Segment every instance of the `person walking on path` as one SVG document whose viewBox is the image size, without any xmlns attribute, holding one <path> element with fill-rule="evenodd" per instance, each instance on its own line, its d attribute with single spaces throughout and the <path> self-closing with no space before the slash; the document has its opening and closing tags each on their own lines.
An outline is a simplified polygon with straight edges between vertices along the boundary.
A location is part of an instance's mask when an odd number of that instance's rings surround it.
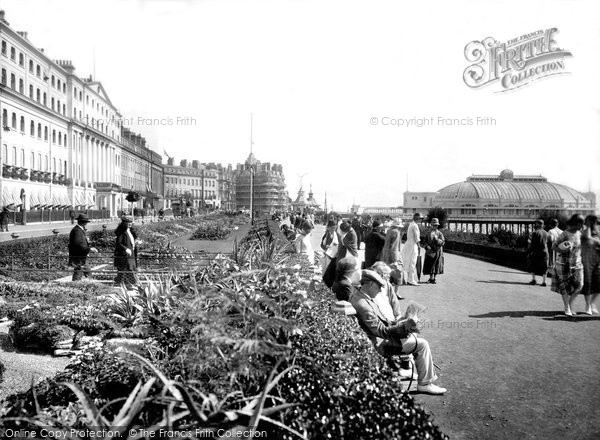
<svg viewBox="0 0 600 440">
<path fill-rule="evenodd" d="M 542 281 L 541 286 L 546 287 L 546 277 L 548 269 L 549 254 L 548 249 L 548 243 L 550 239 L 548 233 L 543 228 L 545 222 L 541 219 L 537 219 L 534 224 L 534 230 L 530 238 L 527 254 L 528 263 L 532 277 L 532 279 L 529 284 L 533 285 L 537 285 L 536 275 L 542 276 Z"/>
<path fill-rule="evenodd" d="M 567 223 L 567 228 L 559 237 L 553 245 L 553 250 L 557 251 L 557 259 L 555 263 L 552 280 L 551 290 L 558 293 L 562 296 L 564 307 L 564 314 L 568 316 L 573 316 L 572 308 L 576 297 L 581 291 L 583 284 L 583 266 L 581 256 L 581 232 L 584 222 L 584 218 L 580 215 L 574 214 Z"/>
<path fill-rule="evenodd" d="M 422 217 L 420 213 L 415 213 L 413 216 L 413 220 L 409 223 L 406 242 L 402 250 L 402 260 L 404 264 L 405 277 L 407 284 L 414 286 L 418 286 L 419 284 L 417 280 L 417 262 L 419 254 L 420 236 L 419 224 L 422 220 Z"/>
<path fill-rule="evenodd" d="M 94 253 L 98 252 L 96 248 L 90 246 L 86 235 L 87 225 L 90 221 L 86 214 L 80 214 L 77 218 L 77 225 L 72 228 L 69 237 L 69 243 L 68 247 L 69 253 L 69 262 L 68 264 L 74 268 L 72 281 L 80 281 L 84 275 L 87 279 L 91 274 L 90 268 L 87 264 L 87 257 L 90 252 Z"/>
<path fill-rule="evenodd" d="M 2 232 L 9 232 L 8 226 L 9 220 L 9 216 L 10 212 L 6 206 L 5 206 L 0 213 L 0 227 Z"/>
<path fill-rule="evenodd" d="M 117 275 L 114 282 L 119 285 L 123 284 L 128 291 L 140 283 L 139 282 L 135 273 L 137 270 L 137 259 L 139 240 L 138 242 L 136 232 L 132 229 L 133 221 L 133 217 L 124 215 L 121 222 L 115 231 L 116 238 L 114 256 L 114 265 L 117 270 Z"/>
<path fill-rule="evenodd" d="M 558 227 L 559 223 L 556 218 L 550 220 L 549 224 L 550 228 L 548 231 L 548 235 L 549 241 L 548 240 L 549 260 L 549 272 L 551 276 L 554 265 L 555 260 L 556 262 L 556 252 L 551 248 L 563 231 Z"/>
<path fill-rule="evenodd" d="M 336 224 L 333 220 L 327 221 L 327 228 L 325 233 L 322 238 L 320 246 L 324 253 L 321 263 L 322 273 L 325 273 L 328 267 L 336 257 L 338 252 L 339 241 L 338 235 L 336 232 Z"/>
<path fill-rule="evenodd" d="M 588 215 L 585 219 L 585 227 L 582 233 L 581 242 L 581 249 L 584 274 L 584 283 L 582 291 L 586 304 L 586 308 L 585 315 L 599 314 L 596 305 L 596 301 L 600 292 L 600 234 L 598 228 L 598 217 L 594 215 Z"/>
<path fill-rule="evenodd" d="M 385 241 L 385 236 L 382 231 L 383 225 L 379 221 L 375 220 L 372 225 L 372 230 L 365 238 L 365 253 L 364 257 L 365 261 L 365 268 L 369 268 L 376 262 L 381 260 Z"/>
<path fill-rule="evenodd" d="M 69 210 L 69 215 L 71 223 L 72 224 L 76 223 L 75 222 L 75 210 L 71 207 Z"/>
<path fill-rule="evenodd" d="M 443 274 L 444 266 L 443 247 L 445 243 L 444 235 L 439 230 L 440 223 L 438 218 L 431 218 L 431 229 L 426 236 L 425 241 L 425 256 L 423 268 L 423 273 L 431 276 L 427 283 L 436 284 L 436 275 Z"/>
</svg>

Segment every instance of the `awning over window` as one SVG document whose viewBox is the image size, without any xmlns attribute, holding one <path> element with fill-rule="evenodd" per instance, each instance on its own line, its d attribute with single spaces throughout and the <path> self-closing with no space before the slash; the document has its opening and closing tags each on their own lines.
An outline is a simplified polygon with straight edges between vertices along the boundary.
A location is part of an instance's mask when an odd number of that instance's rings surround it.
<svg viewBox="0 0 600 440">
<path fill-rule="evenodd" d="M 67 208 L 72 205 L 67 194 L 62 194 L 61 197 L 62 206 L 65 208 Z"/>
<path fill-rule="evenodd" d="M 32 191 L 29 195 L 29 203 L 30 209 L 33 209 L 39 206 L 40 202 L 39 204 L 37 193 Z"/>
<path fill-rule="evenodd" d="M 47 191 L 43 191 L 39 193 L 38 194 L 38 200 L 40 205 L 39 206 L 46 208 L 50 206 L 51 206 L 51 199 L 50 195 Z"/>
<path fill-rule="evenodd" d="M 2 205 L 5 206 L 10 206 L 14 205 L 14 202 L 12 200 L 11 193 L 5 190 L 2 194 Z"/>
<path fill-rule="evenodd" d="M 94 207 L 95 205 L 95 203 L 93 197 L 94 197 L 92 193 L 87 193 L 87 207 L 90 208 Z"/>
</svg>

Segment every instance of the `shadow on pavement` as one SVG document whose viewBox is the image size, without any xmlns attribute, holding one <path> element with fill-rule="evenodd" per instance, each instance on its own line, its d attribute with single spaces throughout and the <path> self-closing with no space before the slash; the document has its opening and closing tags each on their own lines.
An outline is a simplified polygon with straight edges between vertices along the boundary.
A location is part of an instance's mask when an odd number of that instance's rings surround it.
<svg viewBox="0 0 600 440">
<path fill-rule="evenodd" d="M 527 274 L 526 272 L 518 271 L 500 270 L 490 269 L 489 272 L 507 273 L 510 274 L 517 274 L 521 275 L 523 274 Z"/>
<path fill-rule="evenodd" d="M 492 318 L 509 317 L 520 318 L 528 316 L 547 317 L 553 317 L 561 313 L 560 311 L 542 311 L 535 310 L 531 311 L 508 311 L 490 312 L 485 314 L 475 315 L 469 315 L 470 318 Z"/>
<path fill-rule="evenodd" d="M 522 285 L 529 285 L 529 282 L 517 282 L 513 281 L 495 280 L 477 280 L 478 283 L 500 284 Z"/>
<path fill-rule="evenodd" d="M 551 321 L 555 320 L 568 321 L 576 322 L 600 320 L 600 316 L 592 316 L 583 314 L 574 316 L 569 316 L 562 314 L 558 314 L 550 318 L 543 318 L 544 320 Z"/>
</svg>

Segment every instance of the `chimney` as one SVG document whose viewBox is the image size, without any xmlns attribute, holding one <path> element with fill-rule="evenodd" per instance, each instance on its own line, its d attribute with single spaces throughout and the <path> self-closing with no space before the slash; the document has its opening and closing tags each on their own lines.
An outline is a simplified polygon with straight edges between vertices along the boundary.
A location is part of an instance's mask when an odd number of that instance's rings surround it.
<svg viewBox="0 0 600 440">
<path fill-rule="evenodd" d="M 174 164 L 174 158 L 172 157 L 168 157 L 167 164 L 173 166 Z"/>
<path fill-rule="evenodd" d="M 18 31 L 17 34 L 24 39 L 28 41 L 29 41 L 28 38 L 28 32 L 24 31 Z"/>
<path fill-rule="evenodd" d="M 9 23 L 6 21 L 5 16 L 5 12 L 4 10 L 0 10 L 0 22 L 1 22 L 7 26 L 9 26 Z"/>
<path fill-rule="evenodd" d="M 192 163 L 192 167 L 196 169 L 200 168 L 199 167 L 199 161 L 197 160 L 193 160 Z"/>
<path fill-rule="evenodd" d="M 180 166 L 183 167 L 187 167 L 188 165 L 188 161 L 185 159 L 184 159 L 180 161 Z"/>
</svg>

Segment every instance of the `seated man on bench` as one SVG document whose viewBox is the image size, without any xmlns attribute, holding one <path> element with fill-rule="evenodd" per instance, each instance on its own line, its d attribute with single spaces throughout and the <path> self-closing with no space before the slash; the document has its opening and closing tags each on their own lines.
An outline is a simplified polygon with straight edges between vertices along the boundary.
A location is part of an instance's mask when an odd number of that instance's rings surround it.
<svg viewBox="0 0 600 440">
<path fill-rule="evenodd" d="M 433 383 L 437 378 L 429 345 L 427 341 L 410 332 L 406 329 L 417 325 L 413 322 L 402 321 L 399 302 L 395 295 L 388 296 L 378 295 L 380 291 L 386 284 L 382 277 L 372 270 L 363 270 L 361 278 L 361 289 L 353 292 L 350 298 L 350 302 L 356 311 L 359 324 L 367 334 L 378 353 L 387 358 L 394 355 L 402 355 L 413 354 L 419 379 L 417 387 L 418 392 L 438 395 L 445 393 L 446 389 L 437 386 Z"/>
</svg>

